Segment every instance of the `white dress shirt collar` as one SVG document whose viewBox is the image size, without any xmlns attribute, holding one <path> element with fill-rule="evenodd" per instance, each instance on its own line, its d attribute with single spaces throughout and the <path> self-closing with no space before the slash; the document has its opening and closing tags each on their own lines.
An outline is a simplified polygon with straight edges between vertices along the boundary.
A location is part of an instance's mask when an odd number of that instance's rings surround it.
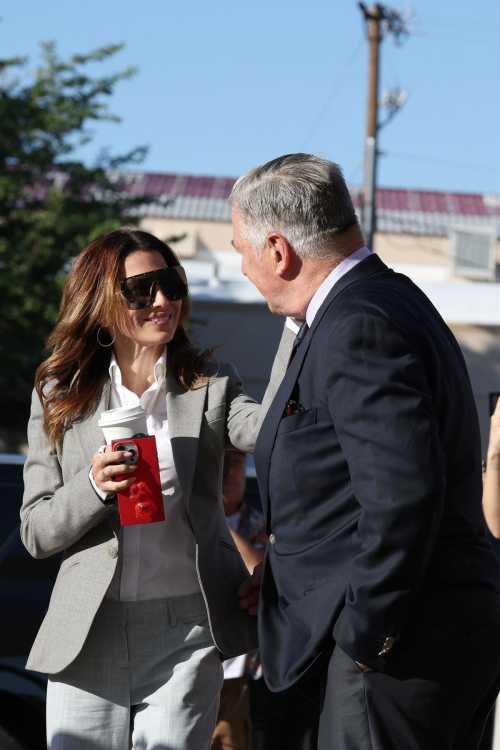
<svg viewBox="0 0 500 750">
<path fill-rule="evenodd" d="M 155 388 L 159 385 L 166 375 L 167 359 L 167 347 L 165 346 L 162 353 L 154 366 Z M 122 374 L 113 350 L 111 354 L 111 358 L 109 368 L 109 374 L 111 382 L 115 385 L 122 385 Z"/>
</svg>

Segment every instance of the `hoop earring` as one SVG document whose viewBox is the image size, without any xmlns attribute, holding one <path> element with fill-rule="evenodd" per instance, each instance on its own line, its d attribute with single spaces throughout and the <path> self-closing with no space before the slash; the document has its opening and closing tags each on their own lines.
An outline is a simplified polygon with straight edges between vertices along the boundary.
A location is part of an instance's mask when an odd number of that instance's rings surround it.
<svg viewBox="0 0 500 750">
<path fill-rule="evenodd" d="M 103 330 L 102 326 L 100 326 L 97 332 L 97 341 L 100 346 L 105 348 L 113 345 L 115 340 L 115 336 L 113 336 L 113 338 L 111 342 L 107 344 L 102 344 L 99 337 L 101 330 Z"/>
</svg>

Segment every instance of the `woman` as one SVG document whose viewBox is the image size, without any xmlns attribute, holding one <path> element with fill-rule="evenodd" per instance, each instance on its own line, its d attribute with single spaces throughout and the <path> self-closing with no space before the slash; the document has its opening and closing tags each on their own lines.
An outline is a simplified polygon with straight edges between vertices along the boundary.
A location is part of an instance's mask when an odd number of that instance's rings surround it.
<svg viewBox="0 0 500 750">
<path fill-rule="evenodd" d="M 490 433 L 487 452 L 486 468 L 483 477 L 483 510 L 487 524 L 493 536 L 498 539 L 500 538 L 500 400 L 498 398 L 495 409 L 491 417 L 490 428 Z"/>
<path fill-rule="evenodd" d="M 100 236 L 73 262 L 64 289 L 59 320 L 48 342 L 50 355 L 37 372 L 28 432 L 29 451 L 25 469 L 25 494 L 20 516 L 23 543 L 34 557 L 43 558 L 63 550 L 64 556 L 48 610 L 28 660 L 27 669 L 50 673 L 47 698 L 48 747 L 52 750 L 91 748 L 126 750 L 130 747 L 199 750 L 208 747 L 215 723 L 222 676 L 220 652 L 229 657 L 256 647 L 255 621 L 238 606 L 237 588 L 248 574 L 227 527 L 221 497 L 223 455 L 227 440 L 244 451 L 252 450 L 264 411 L 243 393 L 238 375 L 231 365 L 218 365 L 192 346 L 182 325 L 190 309 L 184 273 L 171 249 L 149 233 L 122 228 Z M 148 433 L 156 436 L 166 520 L 162 523 L 120 528 L 115 493 L 133 483 L 133 467 L 123 464 L 122 454 L 97 448 L 104 440 L 97 423 L 102 410 L 140 403 L 148 414 Z M 273 382 L 279 383 L 291 344 L 287 337 L 273 371 Z M 266 392 L 265 403 L 274 397 L 275 384 Z M 132 474 L 117 482 L 117 474 Z"/>
</svg>

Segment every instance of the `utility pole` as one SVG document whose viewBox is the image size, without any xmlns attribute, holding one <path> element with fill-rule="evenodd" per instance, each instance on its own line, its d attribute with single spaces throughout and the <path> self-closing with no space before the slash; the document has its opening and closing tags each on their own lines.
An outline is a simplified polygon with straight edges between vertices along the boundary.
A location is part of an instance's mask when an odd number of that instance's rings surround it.
<svg viewBox="0 0 500 750">
<path fill-rule="evenodd" d="M 384 14 L 382 6 L 377 4 L 368 9 L 360 2 L 361 8 L 367 22 L 367 27 L 369 46 L 368 111 L 367 128 L 365 152 L 365 167 L 363 217 L 366 244 L 373 252 L 375 223 L 375 197 L 377 154 L 378 115 L 379 83 L 379 51 L 382 38 L 381 24 Z"/>
<path fill-rule="evenodd" d="M 368 105 L 367 114 L 367 128 L 365 150 L 365 163 L 362 222 L 367 246 L 374 251 L 374 235 L 376 219 L 376 180 L 378 151 L 377 144 L 378 132 L 382 126 L 378 120 L 379 88 L 380 46 L 385 34 L 392 33 L 395 37 L 397 43 L 401 43 L 400 39 L 414 32 L 406 24 L 409 17 L 397 10 L 377 3 L 368 9 L 362 1 L 358 3 L 367 25 L 367 36 L 369 44 Z M 406 100 L 408 95 L 406 91 L 402 96 L 389 96 L 392 110 L 386 122 L 390 119 Z"/>
</svg>

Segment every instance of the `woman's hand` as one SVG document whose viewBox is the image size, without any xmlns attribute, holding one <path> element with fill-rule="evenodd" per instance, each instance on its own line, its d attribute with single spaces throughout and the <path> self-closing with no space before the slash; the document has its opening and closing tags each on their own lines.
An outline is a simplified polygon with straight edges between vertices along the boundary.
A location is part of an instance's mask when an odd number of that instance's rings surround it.
<svg viewBox="0 0 500 750">
<path fill-rule="evenodd" d="M 126 489 L 135 481 L 136 477 L 132 476 L 119 482 L 115 480 L 116 475 L 131 473 L 136 470 L 137 464 L 116 463 L 132 456 L 132 452 L 112 451 L 110 446 L 106 446 L 104 453 L 96 452 L 93 457 L 92 464 L 92 473 L 94 481 L 98 488 L 103 492 L 107 494 L 112 494 L 118 491 Z"/>
</svg>

